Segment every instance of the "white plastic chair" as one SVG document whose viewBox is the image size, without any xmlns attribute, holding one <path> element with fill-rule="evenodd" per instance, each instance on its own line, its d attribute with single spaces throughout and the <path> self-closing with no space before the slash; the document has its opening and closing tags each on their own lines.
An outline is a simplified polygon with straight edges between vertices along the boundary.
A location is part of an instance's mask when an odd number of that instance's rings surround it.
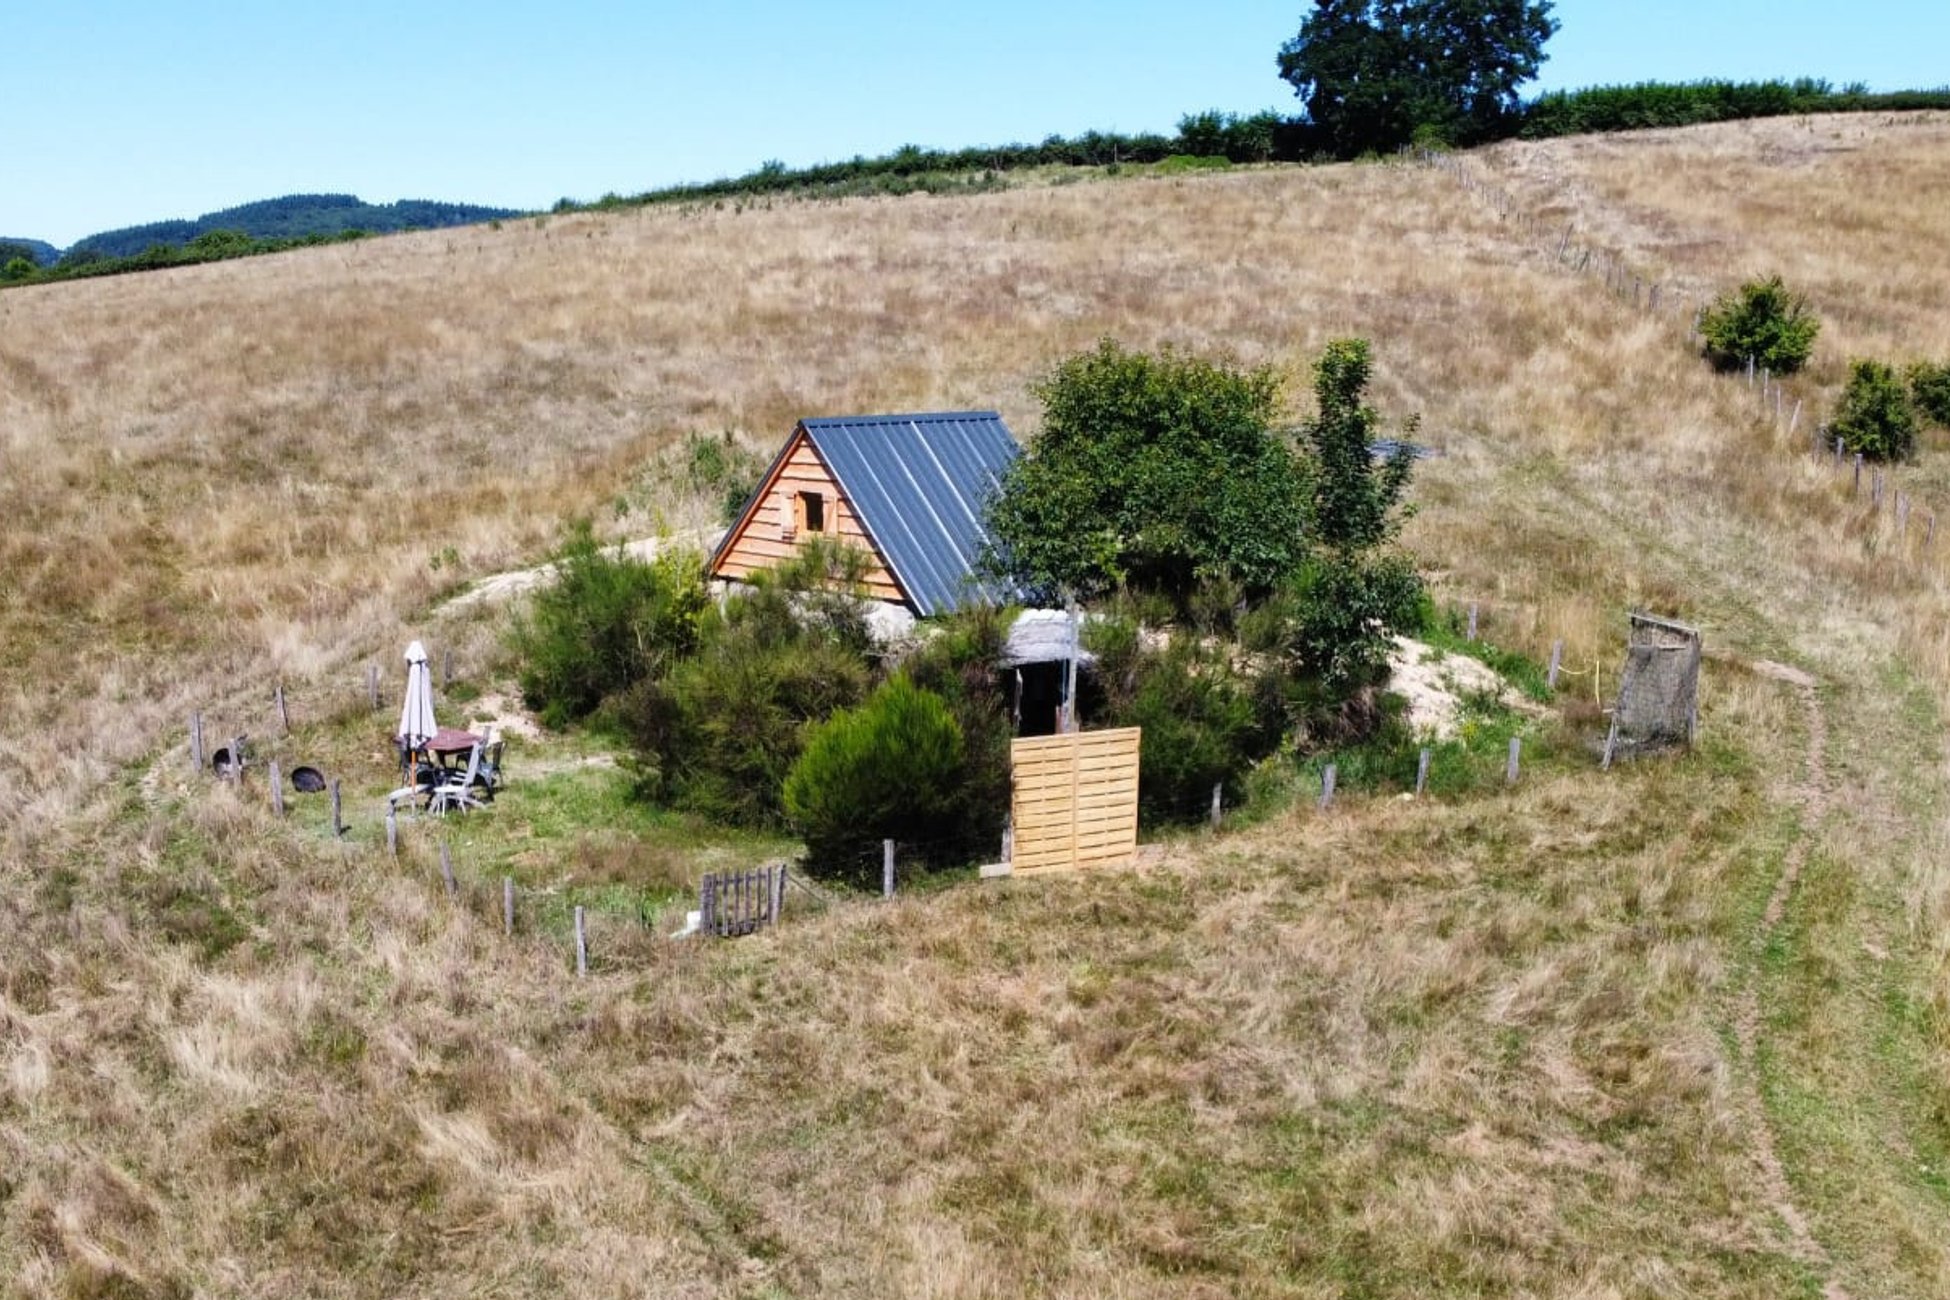
<svg viewBox="0 0 1950 1300">
<path fill-rule="evenodd" d="M 429 798 L 428 810 L 437 815 L 443 815 L 450 810 L 483 807 L 484 803 L 474 790 L 480 769 L 484 744 L 478 741 L 471 747 L 469 764 L 464 772 L 452 775 L 444 782 L 434 787 Z"/>
</svg>

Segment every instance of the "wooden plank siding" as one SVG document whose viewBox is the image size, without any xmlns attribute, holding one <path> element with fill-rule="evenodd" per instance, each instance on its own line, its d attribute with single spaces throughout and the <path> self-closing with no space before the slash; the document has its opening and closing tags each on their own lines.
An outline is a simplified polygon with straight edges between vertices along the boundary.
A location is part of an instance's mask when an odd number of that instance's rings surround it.
<svg viewBox="0 0 1950 1300">
<path fill-rule="evenodd" d="M 1128 861 L 1136 854 L 1140 729 L 1129 728 L 1013 740 L 1012 745 L 1012 781 L 1013 871 L 1019 874 L 1093 867 Z"/>
<path fill-rule="evenodd" d="M 905 604 L 906 595 L 887 568 L 851 504 L 804 431 L 799 431 L 764 483 L 761 490 L 720 549 L 711 576 L 741 580 L 793 556 L 810 535 L 800 526 L 799 493 L 813 491 L 825 497 L 826 535 L 849 541 L 867 551 L 871 559 L 866 578 L 867 591 L 876 599 Z"/>
</svg>

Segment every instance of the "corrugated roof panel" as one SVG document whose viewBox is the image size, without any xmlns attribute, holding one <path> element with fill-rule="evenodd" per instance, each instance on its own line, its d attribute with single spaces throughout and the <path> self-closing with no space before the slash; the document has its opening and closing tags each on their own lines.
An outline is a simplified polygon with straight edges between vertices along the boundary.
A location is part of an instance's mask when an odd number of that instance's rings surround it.
<svg viewBox="0 0 1950 1300">
<path fill-rule="evenodd" d="M 980 411 L 809 419 L 801 422 L 852 503 L 887 564 L 924 617 L 956 608 L 972 595 L 1011 599 L 1016 593 L 975 581 L 974 568 L 987 538 L 982 516 L 987 498 L 1020 451 L 996 411 Z"/>
</svg>

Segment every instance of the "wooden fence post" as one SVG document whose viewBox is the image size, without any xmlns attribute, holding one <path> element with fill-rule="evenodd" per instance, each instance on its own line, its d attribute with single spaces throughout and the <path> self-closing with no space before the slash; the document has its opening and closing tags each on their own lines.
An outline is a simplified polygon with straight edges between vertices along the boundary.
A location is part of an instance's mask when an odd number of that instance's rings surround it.
<svg viewBox="0 0 1950 1300">
<path fill-rule="evenodd" d="M 1860 492 L 1863 464 L 1863 453 L 1857 452 L 1854 457 L 1852 494 L 1859 496 Z"/>
<path fill-rule="evenodd" d="M 379 711 L 379 671 L 376 664 L 369 664 L 367 678 L 370 711 Z"/>
<path fill-rule="evenodd" d="M 202 717 L 200 711 L 194 711 L 190 718 L 190 746 L 193 768 L 200 773 L 204 767 L 204 751 Z"/>
<path fill-rule="evenodd" d="M 1415 787 L 1415 795 L 1419 798 L 1425 793 L 1431 762 L 1432 752 L 1429 748 L 1425 747 L 1420 750 L 1418 761 L 1418 766 Z"/>
<path fill-rule="evenodd" d="M 1520 771 L 1521 737 L 1512 736 L 1509 742 L 1506 766 L 1506 784 L 1513 785 L 1518 781 Z"/>
<path fill-rule="evenodd" d="M 514 928 L 515 908 L 515 889 L 512 877 L 503 876 L 503 909 L 504 935 L 512 936 Z"/>
<path fill-rule="evenodd" d="M 385 816 L 386 834 L 389 856 L 396 860 L 398 856 L 398 835 L 396 809 L 389 801 Z"/>
<path fill-rule="evenodd" d="M 1319 802 L 1319 808 L 1324 811 L 1332 807 L 1334 799 L 1337 781 L 1337 765 L 1329 763 L 1325 768 L 1322 775 L 1322 791 Z"/>
<path fill-rule="evenodd" d="M 777 924 L 782 915 L 787 866 L 783 862 L 771 869 L 769 910 L 771 923 Z"/>
<path fill-rule="evenodd" d="M 230 760 L 227 778 L 234 784 L 241 784 L 243 767 L 242 750 L 242 736 L 234 736 L 230 741 Z"/>
<path fill-rule="evenodd" d="M 342 819 L 342 805 L 340 783 L 340 779 L 334 778 L 330 785 L 332 825 L 335 838 L 342 838 L 344 833 L 344 827 Z"/>
<path fill-rule="evenodd" d="M 1223 782 L 1214 784 L 1212 792 L 1210 805 L 1209 820 L 1211 828 L 1215 830 L 1220 827 L 1223 814 Z"/>
<path fill-rule="evenodd" d="M 586 977 L 588 961 L 584 906 L 578 904 L 574 910 L 574 920 L 577 972 L 578 977 Z"/>
<path fill-rule="evenodd" d="M 1471 642 L 1476 641 L 1478 633 L 1478 606 L 1476 602 L 1472 602 L 1468 608 L 1467 623 L 1467 640 Z"/>
<path fill-rule="evenodd" d="M 282 789 L 282 780 L 279 763 L 275 758 L 269 761 L 268 772 L 271 804 L 274 814 L 281 819 L 285 814 L 284 799 Z"/>
<path fill-rule="evenodd" d="M 453 652 L 451 647 L 445 647 L 443 653 L 442 690 L 446 690 L 451 686 L 453 671 Z"/>
<path fill-rule="evenodd" d="M 883 898 L 891 899 L 895 892 L 895 841 L 891 839 L 883 839 Z"/>
<path fill-rule="evenodd" d="M 290 728 L 289 713 L 284 688 L 281 682 L 275 687 L 274 698 L 275 707 L 282 734 L 289 734 Z"/>
<path fill-rule="evenodd" d="M 452 866 L 449 845 L 444 839 L 440 845 L 440 868 L 446 892 L 450 900 L 457 895 L 457 882 Z"/>
</svg>

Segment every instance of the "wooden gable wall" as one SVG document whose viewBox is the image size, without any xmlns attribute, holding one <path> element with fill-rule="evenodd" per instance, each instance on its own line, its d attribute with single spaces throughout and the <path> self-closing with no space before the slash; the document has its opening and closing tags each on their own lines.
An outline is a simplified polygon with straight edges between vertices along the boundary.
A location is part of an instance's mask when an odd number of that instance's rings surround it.
<svg viewBox="0 0 1950 1300">
<path fill-rule="evenodd" d="M 740 580 L 791 557 L 809 534 L 804 530 L 798 505 L 801 492 L 819 492 L 825 499 L 825 533 L 862 547 L 872 559 L 867 574 L 867 590 L 876 599 L 903 604 L 907 599 L 861 524 L 856 513 L 804 430 L 796 431 L 788 450 L 766 481 L 752 508 L 739 521 L 719 553 L 711 575 Z"/>
</svg>

